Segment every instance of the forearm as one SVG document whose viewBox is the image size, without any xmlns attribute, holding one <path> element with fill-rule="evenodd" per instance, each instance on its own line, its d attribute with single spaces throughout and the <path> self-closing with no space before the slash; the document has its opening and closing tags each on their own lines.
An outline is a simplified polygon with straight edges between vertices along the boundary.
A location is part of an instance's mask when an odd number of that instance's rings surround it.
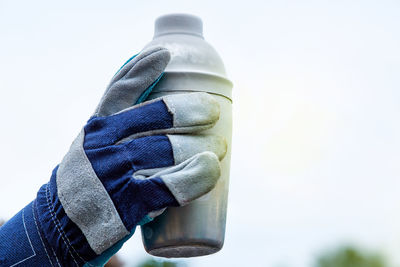
<svg viewBox="0 0 400 267">
<path fill-rule="evenodd" d="M 68 217 L 57 195 L 56 176 L 56 167 L 49 182 L 41 187 L 37 194 L 37 198 L 30 203 L 0 228 L 0 266 L 40 266 L 44 267 L 49 266 L 101 266 L 121 247 L 123 243 L 128 237 L 98 256 L 90 247 L 85 237 L 77 226 Z"/>
<path fill-rule="evenodd" d="M 67 217 L 57 195 L 57 190 L 55 180 L 56 169 L 49 183 L 42 186 L 37 194 L 37 198 L 29 204 L 0 228 L 0 258 L 1 266 L 82 266 L 88 261 L 96 257 L 96 255 L 91 249 L 78 227 Z"/>
</svg>

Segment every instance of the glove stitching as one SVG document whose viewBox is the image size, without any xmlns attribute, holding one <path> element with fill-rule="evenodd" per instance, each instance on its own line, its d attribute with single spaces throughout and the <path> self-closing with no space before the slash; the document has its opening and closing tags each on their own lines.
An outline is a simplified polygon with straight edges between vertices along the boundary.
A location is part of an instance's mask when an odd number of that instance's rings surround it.
<svg viewBox="0 0 400 267">
<path fill-rule="evenodd" d="M 69 239 L 67 244 L 66 240 L 67 238 L 64 239 L 64 233 L 60 226 L 59 227 L 60 222 L 58 220 L 55 215 L 54 208 L 50 199 L 50 195 L 49 186 L 47 183 L 46 188 L 46 199 L 48 208 L 50 212 L 51 217 L 55 226 L 61 237 L 65 245 L 69 248 L 71 247 L 74 251 L 75 251 L 71 245 L 70 246 Z M 79 266 L 70 250 L 68 250 L 69 253 L 72 257 L 76 265 Z"/>
<path fill-rule="evenodd" d="M 40 234 L 40 233 L 37 222 L 36 218 L 34 214 L 34 206 L 36 202 L 35 201 L 32 205 L 32 212 L 34 220 L 35 225 L 37 230 L 37 232 L 42 244 L 48 258 L 51 265 L 52 266 L 54 266 L 49 255 L 47 251 L 47 249 Z M 59 267 L 60 266 L 61 266 L 55 253 L 54 250 L 52 250 L 53 254 L 57 261 Z"/>
<path fill-rule="evenodd" d="M 55 225 L 58 232 L 59 232 L 62 239 L 66 246 L 70 248 L 76 253 L 79 258 L 85 262 L 86 262 L 76 251 L 72 245 L 71 246 L 70 242 L 66 236 L 64 237 L 65 234 L 59 225 L 60 223 L 57 218 L 55 214 L 53 205 L 49 197 L 50 192 L 49 190 L 49 186 L 47 183 L 46 188 L 46 195 L 47 205 L 51 215 L 53 221 Z M 79 266 L 79 264 L 77 263 L 75 258 L 72 253 L 71 250 L 68 250 L 69 253 L 72 257 L 76 265 Z M 93 266 L 91 265 L 89 264 L 89 266 Z"/>
<path fill-rule="evenodd" d="M 131 159 L 129 155 L 130 155 L 128 151 L 127 152 L 127 148 L 126 146 L 122 146 L 123 150 L 122 148 L 122 151 L 124 155 L 124 158 L 125 156 L 128 160 L 131 166 L 133 173 L 137 171 L 137 167 L 135 167 L 135 165 Z M 132 178 L 135 179 L 133 176 L 132 174 Z"/>
</svg>

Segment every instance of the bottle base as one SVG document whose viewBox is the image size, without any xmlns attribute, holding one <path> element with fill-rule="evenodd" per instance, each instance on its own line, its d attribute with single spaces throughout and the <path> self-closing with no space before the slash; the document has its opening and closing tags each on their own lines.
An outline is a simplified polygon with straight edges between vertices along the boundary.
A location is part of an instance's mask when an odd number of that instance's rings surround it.
<svg viewBox="0 0 400 267">
<path fill-rule="evenodd" d="M 193 245 L 189 245 L 171 246 L 156 248 L 147 250 L 148 253 L 154 256 L 169 258 L 184 258 L 202 256 L 209 255 L 217 252 L 222 248 L 220 247 L 216 247 L 204 245 L 200 245 L 194 244 Z"/>
</svg>

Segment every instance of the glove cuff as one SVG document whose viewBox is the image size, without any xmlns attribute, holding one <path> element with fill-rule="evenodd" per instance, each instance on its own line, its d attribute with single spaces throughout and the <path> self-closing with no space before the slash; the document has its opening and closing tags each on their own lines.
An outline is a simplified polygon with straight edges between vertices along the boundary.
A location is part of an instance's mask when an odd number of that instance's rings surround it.
<svg viewBox="0 0 400 267">
<path fill-rule="evenodd" d="M 56 167 L 53 172 L 49 183 L 42 186 L 37 194 L 36 205 L 36 213 L 41 230 L 47 241 L 59 259 L 65 263 L 72 263 L 72 266 L 81 266 L 98 256 L 96 254 L 91 248 L 84 235 L 74 222 L 69 219 L 59 199 L 57 194 L 56 175 L 58 167 Z"/>
</svg>

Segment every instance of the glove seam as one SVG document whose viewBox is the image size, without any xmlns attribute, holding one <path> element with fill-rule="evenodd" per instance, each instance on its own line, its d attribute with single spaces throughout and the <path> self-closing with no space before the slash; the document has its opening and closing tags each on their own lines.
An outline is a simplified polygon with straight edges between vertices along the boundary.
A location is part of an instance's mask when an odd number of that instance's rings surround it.
<svg viewBox="0 0 400 267">
<path fill-rule="evenodd" d="M 175 128 L 176 124 L 175 117 L 175 113 L 172 109 L 172 107 L 170 107 L 167 103 L 164 98 L 161 98 L 162 103 L 164 104 L 169 114 L 171 115 L 172 119 L 172 125 L 173 127 L 171 128 Z"/>
<path fill-rule="evenodd" d="M 37 222 L 34 210 L 34 206 L 36 202 L 36 201 L 32 203 L 32 212 L 34 220 L 35 225 L 38 232 L 39 237 L 45 251 L 51 265 L 52 266 L 54 266 L 52 262 L 48 252 L 47 251 L 46 245 L 45 245 L 41 236 L 39 228 Z M 53 249 L 50 247 L 56 260 L 58 264 L 58 266 L 62 267 L 61 266 L 59 262 L 58 258 Z"/>
<path fill-rule="evenodd" d="M 181 206 L 185 206 L 183 205 L 187 204 L 187 201 L 178 201 L 177 197 L 173 194 L 176 193 L 176 195 L 181 199 L 185 199 L 185 195 L 183 191 L 179 189 L 178 188 L 178 187 L 174 185 L 170 185 L 170 186 L 166 183 L 164 182 L 167 187 L 170 191 L 175 199 L 179 204 Z M 172 190 L 171 191 L 171 186 L 174 189 Z M 174 190 L 174 193 L 173 192 Z"/>
<path fill-rule="evenodd" d="M 132 178 L 135 179 L 133 176 L 133 173 L 137 171 L 138 170 L 137 168 L 130 157 L 130 155 L 128 151 L 127 152 L 127 147 L 123 145 L 122 148 L 123 148 L 122 151 L 124 155 L 128 160 L 130 164 L 132 169 Z M 127 230 L 130 231 L 130 229 Z"/>
<path fill-rule="evenodd" d="M 48 208 L 50 212 L 51 217 L 55 226 L 61 237 L 65 245 L 69 248 L 71 248 L 82 261 L 87 263 L 87 261 L 82 258 L 72 245 L 69 240 L 64 231 L 60 228 L 60 223 L 57 218 L 50 198 L 49 197 L 50 193 L 49 186 L 47 183 L 46 188 L 46 199 Z M 73 254 L 69 249 L 68 251 L 69 253 L 73 259 L 76 265 L 79 266 Z M 94 266 L 89 263 L 88 264 L 90 266 Z"/>
</svg>

